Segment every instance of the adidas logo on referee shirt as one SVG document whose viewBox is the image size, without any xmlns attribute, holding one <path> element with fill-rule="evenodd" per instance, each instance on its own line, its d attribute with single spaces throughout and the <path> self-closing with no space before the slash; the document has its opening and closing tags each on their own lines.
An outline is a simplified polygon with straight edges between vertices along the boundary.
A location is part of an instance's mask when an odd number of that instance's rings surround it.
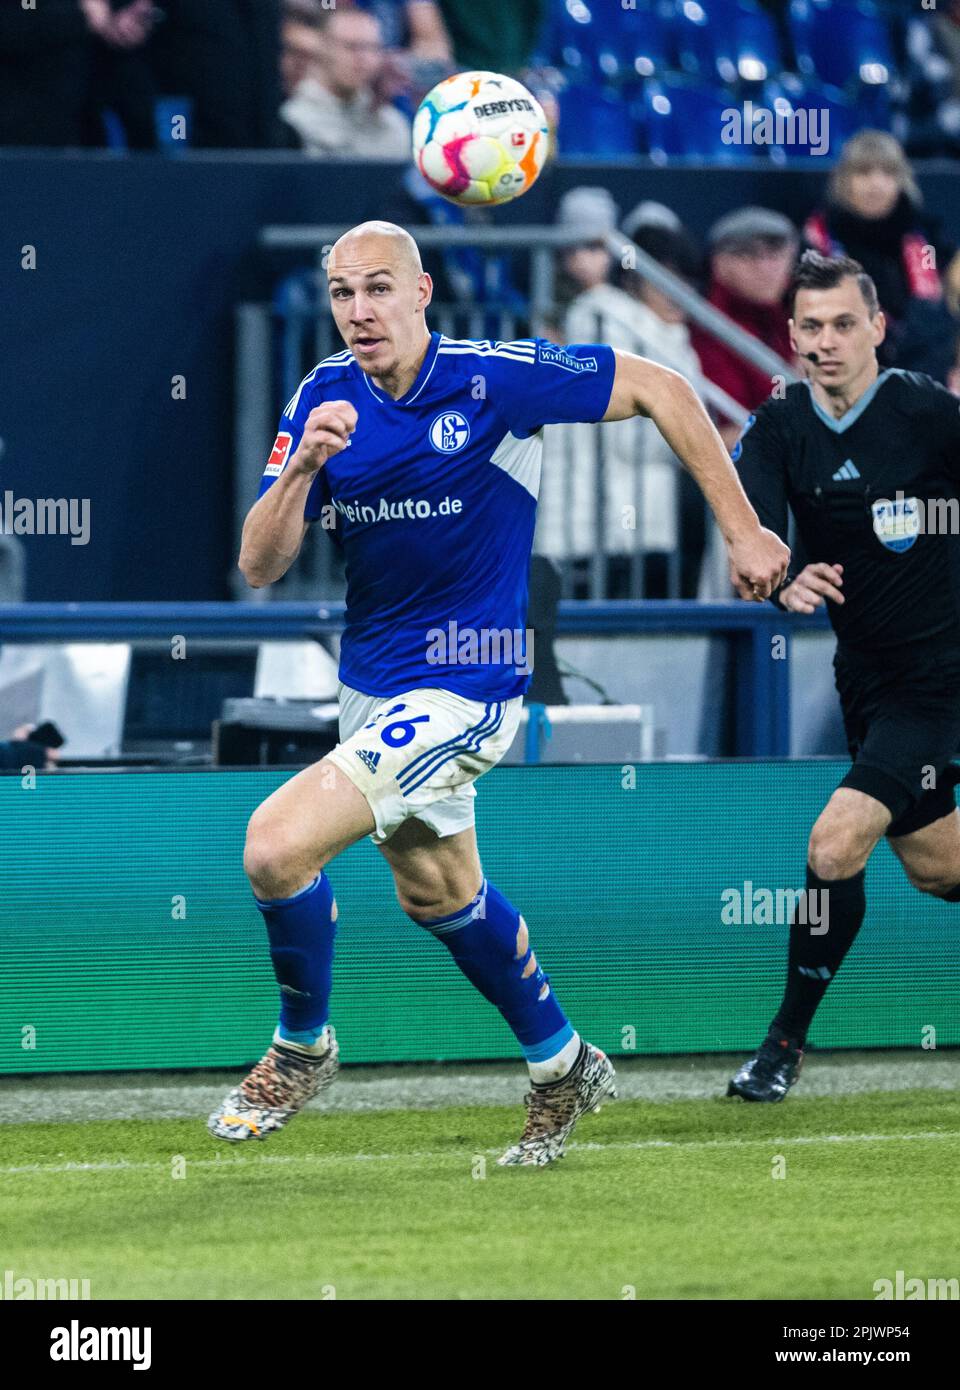
<svg viewBox="0 0 960 1390">
<path fill-rule="evenodd" d="M 851 480 L 861 477 L 859 471 L 850 459 L 848 458 L 840 468 L 832 475 L 832 479 L 836 481 Z"/>
<path fill-rule="evenodd" d="M 365 750 L 357 750 L 357 755 L 364 763 L 372 773 L 375 773 L 376 769 L 381 757 L 380 751 L 372 752 Z"/>
</svg>

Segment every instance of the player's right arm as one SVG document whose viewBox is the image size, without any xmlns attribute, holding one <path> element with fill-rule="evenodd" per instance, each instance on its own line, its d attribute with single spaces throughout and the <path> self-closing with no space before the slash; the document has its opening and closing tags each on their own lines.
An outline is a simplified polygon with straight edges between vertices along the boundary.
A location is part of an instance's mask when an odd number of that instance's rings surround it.
<svg viewBox="0 0 960 1390">
<path fill-rule="evenodd" d="M 277 477 L 249 511 L 244 525 L 238 566 L 250 586 L 256 588 L 274 583 L 285 574 L 298 555 L 309 523 L 305 518 L 308 497 L 319 472 L 329 458 L 346 448 L 357 421 L 357 411 L 349 401 L 326 401 L 311 410 L 305 421 L 298 446 Z"/>
</svg>

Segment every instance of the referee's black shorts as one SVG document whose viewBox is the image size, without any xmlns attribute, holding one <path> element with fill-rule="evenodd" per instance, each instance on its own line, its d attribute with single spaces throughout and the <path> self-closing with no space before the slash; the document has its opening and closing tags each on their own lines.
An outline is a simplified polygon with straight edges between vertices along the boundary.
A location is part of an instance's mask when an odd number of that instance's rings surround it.
<svg viewBox="0 0 960 1390">
<path fill-rule="evenodd" d="M 840 784 L 868 794 L 888 807 L 893 818 L 885 834 L 892 837 L 911 833 L 951 813 L 955 805 L 954 787 L 960 780 L 960 768 L 951 761 L 960 751 L 960 650 L 952 643 L 925 643 L 912 654 L 907 647 L 896 653 L 862 653 L 838 646 L 833 665 L 853 765 Z"/>
</svg>

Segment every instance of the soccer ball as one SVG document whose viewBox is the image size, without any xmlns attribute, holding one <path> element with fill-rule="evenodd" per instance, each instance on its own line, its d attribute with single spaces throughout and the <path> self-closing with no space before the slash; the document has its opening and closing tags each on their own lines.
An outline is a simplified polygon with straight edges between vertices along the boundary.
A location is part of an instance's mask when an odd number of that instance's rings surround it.
<svg viewBox="0 0 960 1390">
<path fill-rule="evenodd" d="M 413 153 L 418 169 L 433 188 L 452 203 L 490 206 L 504 203 L 526 192 L 538 177 L 547 155 L 548 127 L 542 107 L 519 81 L 496 73 L 477 71 L 457 74 L 436 85 L 421 102 L 413 123 Z"/>
</svg>

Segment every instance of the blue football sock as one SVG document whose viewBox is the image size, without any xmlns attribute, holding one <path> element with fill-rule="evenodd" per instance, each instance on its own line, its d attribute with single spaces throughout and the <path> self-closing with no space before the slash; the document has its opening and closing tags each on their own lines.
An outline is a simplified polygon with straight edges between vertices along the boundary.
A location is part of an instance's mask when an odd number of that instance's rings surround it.
<svg viewBox="0 0 960 1390">
<path fill-rule="evenodd" d="M 334 894 L 329 880 L 322 871 L 311 884 L 290 898 L 266 901 L 255 898 L 266 924 L 275 975 L 280 986 L 281 1004 L 279 1027 L 281 1036 L 290 1041 L 308 1044 L 316 1041 L 327 1022 L 336 924 L 333 918 Z"/>
<path fill-rule="evenodd" d="M 549 986 L 549 978 L 538 965 L 525 979 L 522 975 L 533 953 L 529 946 L 519 959 L 517 955 L 517 936 L 520 923 L 520 912 L 492 885 L 485 879 L 477 896 L 461 910 L 444 918 L 417 921 L 446 945 L 464 975 L 499 1010 L 516 1037 L 528 1062 L 538 1062 L 555 1056 L 575 1034 Z"/>
</svg>

